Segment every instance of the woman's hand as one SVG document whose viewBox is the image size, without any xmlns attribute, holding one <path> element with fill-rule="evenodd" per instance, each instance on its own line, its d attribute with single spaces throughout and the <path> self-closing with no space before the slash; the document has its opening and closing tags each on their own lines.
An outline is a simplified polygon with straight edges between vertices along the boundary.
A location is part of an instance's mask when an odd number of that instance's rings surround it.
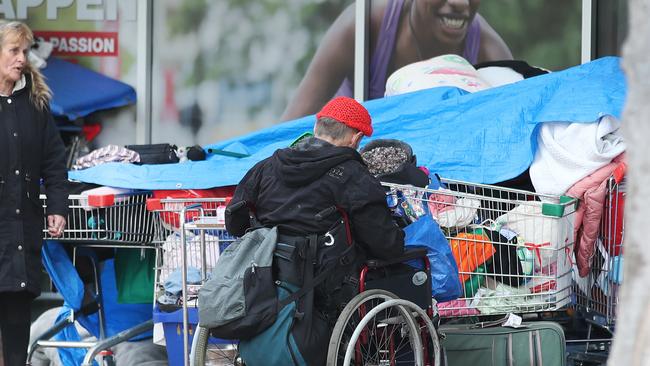
<svg viewBox="0 0 650 366">
<path fill-rule="evenodd" d="M 48 228 L 48 232 L 51 236 L 55 237 L 59 237 L 63 234 L 66 224 L 66 219 L 60 215 L 55 214 L 47 216 Z"/>
</svg>

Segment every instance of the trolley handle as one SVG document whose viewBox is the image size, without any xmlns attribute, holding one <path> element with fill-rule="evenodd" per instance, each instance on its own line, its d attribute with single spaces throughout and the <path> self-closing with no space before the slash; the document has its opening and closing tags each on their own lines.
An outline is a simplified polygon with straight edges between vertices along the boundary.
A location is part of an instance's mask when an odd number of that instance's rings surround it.
<svg viewBox="0 0 650 366">
<path fill-rule="evenodd" d="M 626 174 L 627 166 L 625 163 L 620 163 L 615 169 L 612 174 L 615 182 L 616 184 L 620 184 L 621 182 L 624 178 Z"/>
<path fill-rule="evenodd" d="M 248 208 L 248 213 L 250 225 L 251 228 L 256 228 L 264 226 L 257 220 L 255 213 L 254 206 L 250 205 L 247 200 L 243 200 L 236 203 L 227 206 L 225 210 L 225 216 L 231 216 L 240 210 L 245 207 Z"/>
</svg>

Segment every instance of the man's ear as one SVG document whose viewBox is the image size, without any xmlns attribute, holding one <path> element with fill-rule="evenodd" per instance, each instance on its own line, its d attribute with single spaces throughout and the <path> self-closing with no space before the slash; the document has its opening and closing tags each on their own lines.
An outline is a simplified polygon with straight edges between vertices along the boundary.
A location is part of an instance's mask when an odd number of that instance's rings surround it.
<svg viewBox="0 0 650 366">
<path fill-rule="evenodd" d="M 351 143 L 353 148 L 358 149 L 360 142 L 363 137 L 363 132 L 359 131 L 353 135 Z"/>
</svg>

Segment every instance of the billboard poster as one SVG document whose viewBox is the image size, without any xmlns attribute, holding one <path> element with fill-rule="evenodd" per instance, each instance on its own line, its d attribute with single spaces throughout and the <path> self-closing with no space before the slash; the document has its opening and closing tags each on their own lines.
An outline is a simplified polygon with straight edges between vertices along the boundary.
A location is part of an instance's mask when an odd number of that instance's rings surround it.
<svg viewBox="0 0 650 366">
<path fill-rule="evenodd" d="M 474 67 L 485 63 L 516 59 L 548 70 L 559 70 L 579 63 L 581 52 L 581 0 L 470 0 L 466 1 L 402 0 L 370 1 L 368 50 L 370 55 L 367 97 L 373 99 L 404 92 L 418 90 L 427 86 L 422 84 L 418 89 L 391 88 L 386 84 L 392 77 L 404 85 L 421 82 L 422 78 L 436 70 L 459 68 L 467 75 L 476 74 Z M 281 118 L 283 121 L 315 113 L 334 95 L 351 95 L 350 87 L 344 88 L 352 73 L 349 46 L 354 42 L 352 18 L 344 13 L 332 25 L 320 44 L 311 63 Z M 427 87 L 446 85 L 460 86 L 468 80 L 453 82 L 454 77 L 446 76 Z M 477 79 L 468 86 L 473 89 L 481 80 Z M 481 88 L 490 87 L 489 83 L 481 83 Z M 454 55 L 445 59 L 440 56 Z M 464 59 L 460 65 L 460 56 Z"/>
<path fill-rule="evenodd" d="M 290 96 L 299 82 L 324 33 L 340 13 L 354 1 L 346 0 L 298 0 L 284 1 L 266 0 L 244 1 L 166 0 L 154 2 L 153 63 L 153 128 L 153 140 L 157 142 L 176 141 L 181 144 L 206 144 L 255 130 L 278 122 Z"/>
<path fill-rule="evenodd" d="M 137 66 L 137 2 L 132 0 L 0 0 L 0 18 L 23 21 L 32 29 L 37 40 L 49 42 L 52 46 L 51 56 L 61 58 L 81 65 L 135 87 Z M 102 123 L 102 132 L 98 135 L 93 147 L 109 144 L 123 144 L 134 143 L 136 139 L 135 127 L 136 106 L 130 106 L 122 108 L 97 112 L 87 117 L 85 121 Z"/>
<path fill-rule="evenodd" d="M 153 4 L 152 58 L 152 141 L 183 145 L 206 144 L 246 133 L 287 120 L 314 113 L 333 96 L 351 93 L 354 74 L 354 0 L 257 0 L 253 1 L 157 0 Z M 472 0 L 457 2 L 437 0 L 371 0 L 370 5 L 370 35 L 367 47 L 371 56 L 382 55 L 381 61 L 371 61 L 368 95 L 374 99 L 385 94 L 385 83 L 392 73 L 401 67 L 439 55 L 452 53 L 465 57 L 471 63 L 512 58 L 554 71 L 580 63 L 581 0 Z M 136 82 L 137 46 L 137 27 L 136 0 L 0 0 L 0 17 L 24 20 L 34 29 L 37 36 L 52 43 L 55 55 L 77 62 L 132 85 Z M 106 128 L 103 137 L 129 142 L 134 140 L 134 112 L 129 116 L 131 123 L 122 122 Z"/>
<path fill-rule="evenodd" d="M 344 79 L 353 79 L 354 39 L 354 0 L 320 1 L 316 0 L 279 2 L 271 0 L 213 2 L 205 0 L 166 0 L 154 2 L 153 93 L 154 141 L 164 142 L 178 140 L 188 144 L 205 144 L 256 130 L 283 121 L 314 113 L 335 94 L 345 94 Z M 581 20 L 581 0 L 492 0 L 456 2 L 413 0 L 370 0 L 370 37 L 368 46 L 370 54 L 384 53 L 383 65 L 370 65 L 370 98 L 383 97 L 386 79 L 400 66 L 438 55 L 452 53 L 468 57 L 471 63 L 513 58 L 553 71 L 576 65 L 580 62 Z M 478 26 L 473 32 L 479 39 L 475 58 L 466 55 L 474 17 Z M 373 78 L 374 68 L 385 68 L 384 75 Z M 392 27 L 388 35 L 378 31 Z"/>
<path fill-rule="evenodd" d="M 110 77 L 135 85 L 136 42 L 137 26 L 136 2 L 128 0 L 0 0 L 0 18 L 23 21 L 31 27 L 35 34 L 36 39 L 50 42 L 53 47 L 51 55 L 81 64 Z"/>
</svg>

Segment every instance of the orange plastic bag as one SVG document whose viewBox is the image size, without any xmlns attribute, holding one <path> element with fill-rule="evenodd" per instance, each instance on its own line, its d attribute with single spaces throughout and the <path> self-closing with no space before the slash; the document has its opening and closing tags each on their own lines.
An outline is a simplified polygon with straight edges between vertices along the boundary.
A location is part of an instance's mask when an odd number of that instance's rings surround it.
<svg viewBox="0 0 650 366">
<path fill-rule="evenodd" d="M 496 251 L 487 236 L 483 234 L 464 233 L 460 233 L 450 240 L 450 244 L 452 252 L 457 264 L 459 272 L 459 277 L 462 283 L 469 279 L 478 267 L 492 257 Z"/>
</svg>

